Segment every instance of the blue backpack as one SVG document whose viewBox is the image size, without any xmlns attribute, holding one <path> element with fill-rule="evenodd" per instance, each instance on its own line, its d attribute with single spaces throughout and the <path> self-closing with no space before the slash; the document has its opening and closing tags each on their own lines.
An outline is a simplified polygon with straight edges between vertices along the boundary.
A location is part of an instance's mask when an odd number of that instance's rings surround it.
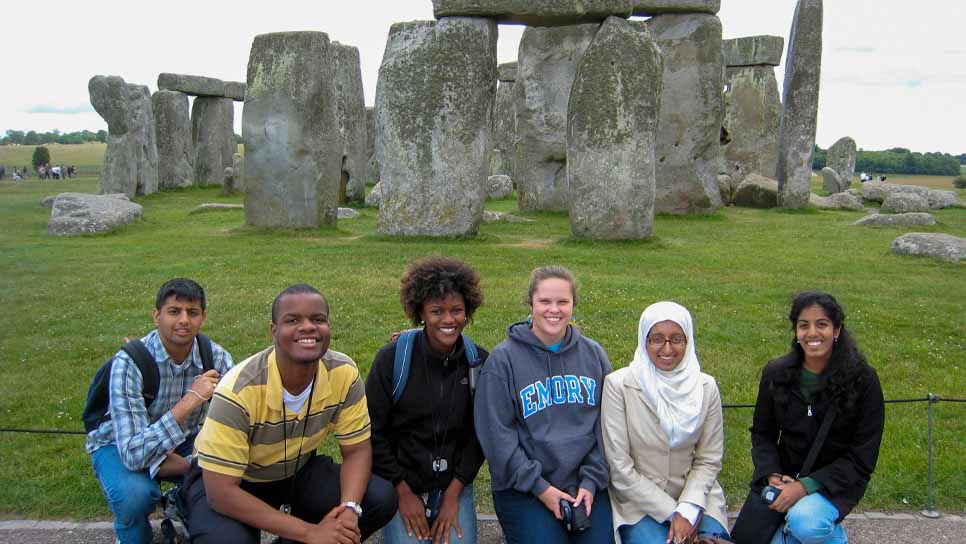
<svg viewBox="0 0 966 544">
<path fill-rule="evenodd" d="M 414 342 L 421 333 L 421 329 L 409 329 L 401 333 L 397 338 L 392 377 L 392 400 L 393 406 L 397 403 L 402 395 L 409 377 Z M 468 380 L 471 396 L 474 394 L 480 370 L 481 362 L 477 348 L 473 342 L 465 335 L 461 335 L 469 368 Z"/>
</svg>

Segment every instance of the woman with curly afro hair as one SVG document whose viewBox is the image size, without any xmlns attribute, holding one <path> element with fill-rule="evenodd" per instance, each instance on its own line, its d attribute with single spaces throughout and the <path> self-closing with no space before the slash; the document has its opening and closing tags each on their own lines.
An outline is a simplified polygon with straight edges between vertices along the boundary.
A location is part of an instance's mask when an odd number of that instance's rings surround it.
<svg viewBox="0 0 966 544">
<path fill-rule="evenodd" d="M 474 427 L 471 368 L 485 360 L 489 352 L 477 347 L 478 360 L 469 361 L 466 347 L 469 341 L 461 333 L 483 301 L 477 272 L 461 261 L 445 257 L 432 257 L 409 264 L 401 280 L 400 301 L 409 321 L 420 327 L 412 344 L 409 375 L 401 395 L 394 401 L 393 370 L 397 347 L 395 340 L 381 348 L 375 356 L 366 384 L 366 392 L 372 428 L 373 472 L 393 483 L 399 495 L 399 512 L 383 530 L 384 541 L 388 544 L 425 541 L 475 543 L 477 526 L 472 484 L 484 460 Z"/>
</svg>

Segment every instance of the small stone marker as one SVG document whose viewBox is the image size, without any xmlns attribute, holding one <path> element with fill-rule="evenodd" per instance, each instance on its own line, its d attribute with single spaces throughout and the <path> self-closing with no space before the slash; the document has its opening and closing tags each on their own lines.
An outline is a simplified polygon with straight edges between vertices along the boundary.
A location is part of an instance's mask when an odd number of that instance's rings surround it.
<svg viewBox="0 0 966 544">
<path fill-rule="evenodd" d="M 777 206 L 777 196 L 778 186 L 777 181 L 757 174 L 748 174 L 738 187 L 735 198 L 735 204 L 738 206 L 760 208 L 772 208 Z"/>
</svg>

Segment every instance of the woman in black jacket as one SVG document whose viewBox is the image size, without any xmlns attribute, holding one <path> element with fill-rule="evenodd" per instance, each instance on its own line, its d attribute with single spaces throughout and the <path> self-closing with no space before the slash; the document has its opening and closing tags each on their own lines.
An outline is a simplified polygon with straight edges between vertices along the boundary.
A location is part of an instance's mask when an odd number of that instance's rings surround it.
<svg viewBox="0 0 966 544">
<path fill-rule="evenodd" d="M 366 382 L 366 392 L 372 428 L 373 472 L 393 483 L 399 495 L 399 512 L 382 531 L 385 543 L 394 544 L 432 540 L 436 542 L 476 544 L 476 520 L 472 484 L 484 460 L 474 427 L 472 388 L 467 350 L 468 340 L 461 333 L 483 300 L 478 273 L 463 262 L 445 257 L 434 257 L 410 264 L 401 281 L 400 300 L 408 318 L 421 328 L 410 346 L 408 378 L 402 381 L 394 371 L 395 352 L 407 348 L 404 338 L 391 342 L 377 352 Z M 477 347 L 475 365 L 482 364 L 488 353 Z"/>
<path fill-rule="evenodd" d="M 752 488 L 758 490 L 769 484 L 781 491 L 769 508 L 786 514 L 785 523 L 774 535 L 771 544 L 800 544 L 847 543 L 847 537 L 840 523 L 863 496 L 876 464 L 884 425 L 883 395 L 876 372 L 868 363 L 845 327 L 843 309 L 831 295 L 820 292 L 804 292 L 795 297 L 789 316 L 794 334 L 791 352 L 767 364 L 762 374 L 751 432 L 753 461 L 755 466 Z M 822 421 L 827 417 L 834 417 L 830 430 L 808 474 L 799 474 Z"/>
</svg>

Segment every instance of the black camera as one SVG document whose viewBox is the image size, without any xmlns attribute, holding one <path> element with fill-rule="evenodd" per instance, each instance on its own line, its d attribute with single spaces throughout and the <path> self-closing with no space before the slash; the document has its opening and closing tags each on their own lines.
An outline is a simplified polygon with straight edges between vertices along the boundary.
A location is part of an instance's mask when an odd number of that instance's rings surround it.
<svg viewBox="0 0 966 544">
<path fill-rule="evenodd" d="M 562 516 L 566 529 L 570 532 L 581 532 L 591 528 L 591 523 L 587 515 L 586 507 L 583 503 L 575 508 L 567 499 L 561 499 L 559 504 Z M 576 497 L 578 491 L 574 488 L 566 490 L 569 495 Z"/>
<path fill-rule="evenodd" d="M 762 489 L 761 496 L 762 499 L 765 504 L 771 505 L 781 492 L 781 490 L 776 487 L 769 485 Z"/>
<path fill-rule="evenodd" d="M 443 490 L 435 490 L 427 493 L 424 500 L 426 519 L 431 526 L 439 514 L 443 498 Z"/>
</svg>

